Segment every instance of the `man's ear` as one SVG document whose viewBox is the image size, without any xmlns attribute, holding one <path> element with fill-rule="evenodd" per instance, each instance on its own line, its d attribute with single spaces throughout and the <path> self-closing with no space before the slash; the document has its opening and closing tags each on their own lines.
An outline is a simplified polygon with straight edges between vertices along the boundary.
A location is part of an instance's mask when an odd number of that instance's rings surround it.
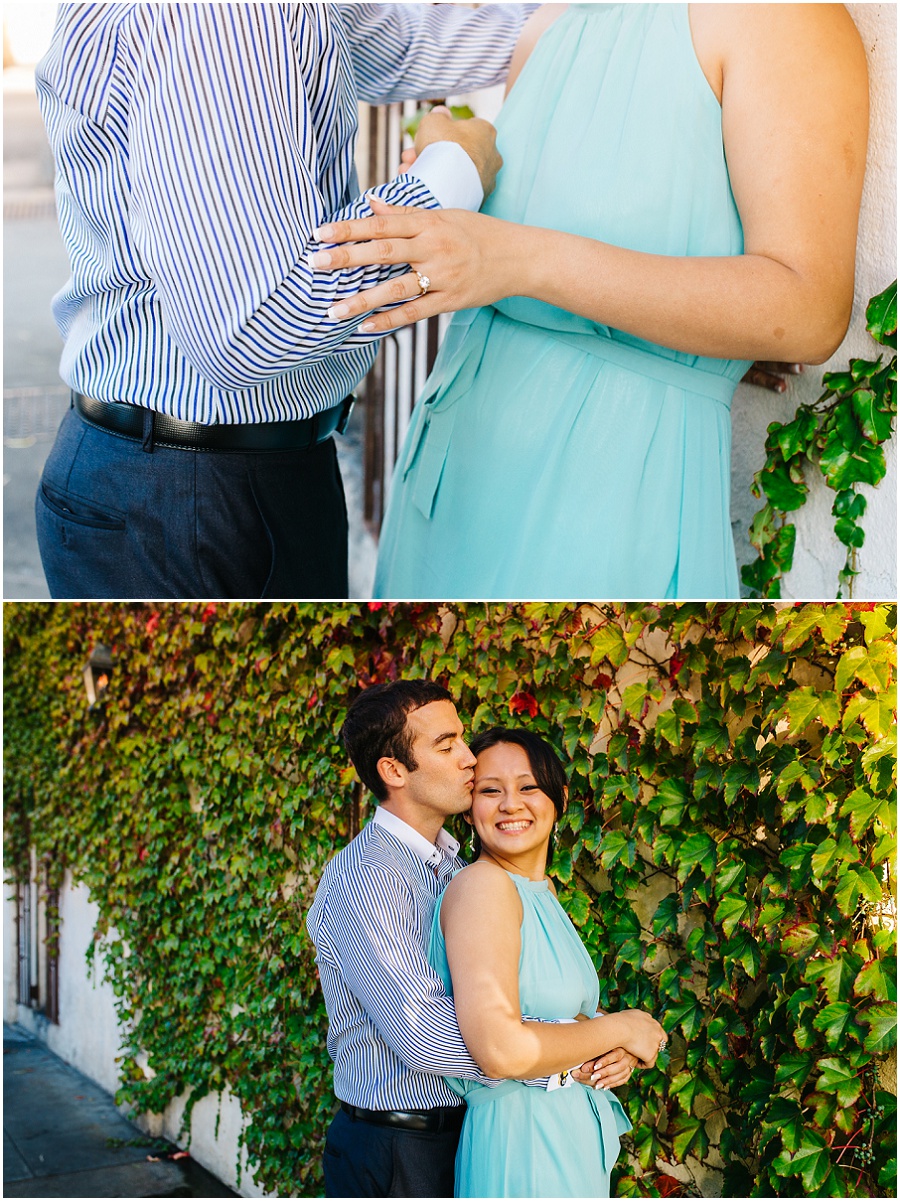
<svg viewBox="0 0 900 1201">
<path fill-rule="evenodd" d="M 397 759 L 385 756 L 379 759 L 376 764 L 376 770 L 388 789 L 395 789 L 402 786 L 406 781 L 406 769 Z"/>
</svg>

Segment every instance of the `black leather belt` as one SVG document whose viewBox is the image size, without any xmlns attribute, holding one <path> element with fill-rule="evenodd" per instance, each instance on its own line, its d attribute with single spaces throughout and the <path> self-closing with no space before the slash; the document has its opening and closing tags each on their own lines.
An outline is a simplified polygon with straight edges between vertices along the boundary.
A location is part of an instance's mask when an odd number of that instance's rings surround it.
<svg viewBox="0 0 900 1201">
<path fill-rule="evenodd" d="M 246 424 L 224 424 L 208 425 L 180 420 L 136 405 L 98 401 L 72 392 L 73 407 L 85 421 L 120 436 L 143 442 L 149 450 L 152 445 L 201 451 L 233 451 L 242 452 L 306 450 L 336 433 L 344 433 L 355 398 L 349 396 L 341 404 L 304 419 Z"/>
<path fill-rule="evenodd" d="M 354 1120 L 365 1121 L 376 1125 L 393 1127 L 424 1132 L 434 1132 L 457 1131 L 461 1128 L 466 1106 L 439 1107 L 429 1110 L 414 1110 L 404 1111 L 394 1110 L 382 1111 L 360 1108 L 341 1101 L 341 1109 Z"/>
</svg>

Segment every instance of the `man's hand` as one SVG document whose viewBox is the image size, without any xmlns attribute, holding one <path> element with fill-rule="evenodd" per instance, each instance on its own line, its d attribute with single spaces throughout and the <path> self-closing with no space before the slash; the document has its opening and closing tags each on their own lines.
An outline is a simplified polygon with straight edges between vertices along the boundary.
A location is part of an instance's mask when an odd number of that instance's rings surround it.
<svg viewBox="0 0 900 1201">
<path fill-rule="evenodd" d="M 756 361 L 742 379 L 744 383 L 761 387 L 779 393 L 785 393 L 787 386 L 786 375 L 800 374 L 803 370 L 803 365 L 799 363 Z"/>
<path fill-rule="evenodd" d="M 493 125 L 480 118 L 454 120 L 446 108 L 440 106 L 427 114 L 420 123 L 415 137 L 415 152 L 420 155 L 425 147 L 436 142 L 449 141 L 458 143 L 474 162 L 479 174 L 485 198 L 493 191 L 497 175 L 502 165 L 502 159 L 496 148 L 496 131 Z"/>
<path fill-rule="evenodd" d="M 616 1088 L 625 1084 L 630 1078 L 632 1072 L 640 1063 L 637 1057 L 622 1048 L 616 1048 L 600 1057 L 587 1062 L 572 1073 L 574 1079 L 588 1087 Z"/>
</svg>

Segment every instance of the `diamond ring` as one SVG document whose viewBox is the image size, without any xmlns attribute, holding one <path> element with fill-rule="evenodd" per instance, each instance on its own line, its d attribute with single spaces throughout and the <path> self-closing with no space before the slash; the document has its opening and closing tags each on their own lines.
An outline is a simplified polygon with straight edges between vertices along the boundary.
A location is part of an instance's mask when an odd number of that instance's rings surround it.
<svg viewBox="0 0 900 1201">
<path fill-rule="evenodd" d="M 422 273 L 417 271 L 416 276 L 421 290 L 419 294 L 420 296 L 424 295 L 428 292 L 431 285 L 431 282 L 428 276 Z"/>
</svg>

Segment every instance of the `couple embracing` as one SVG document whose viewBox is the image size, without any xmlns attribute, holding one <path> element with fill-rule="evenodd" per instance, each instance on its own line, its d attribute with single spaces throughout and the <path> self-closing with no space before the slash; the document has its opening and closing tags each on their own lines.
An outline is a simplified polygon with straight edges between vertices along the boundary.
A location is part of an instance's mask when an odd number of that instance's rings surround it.
<svg viewBox="0 0 900 1201">
<path fill-rule="evenodd" d="M 327 866 L 308 917 L 329 1018 L 328 1044 L 340 1108 L 327 1134 L 324 1162 L 327 1196 L 609 1196 L 609 1178 L 628 1119 L 610 1088 L 625 1083 L 634 1067 L 653 1065 L 666 1038 L 660 1023 L 640 1010 L 599 1014 L 597 971 L 545 876 L 550 835 L 566 804 L 564 769 L 552 746 L 530 731 L 496 728 L 478 735 L 468 747 L 451 694 L 433 682 L 402 680 L 366 689 L 350 707 L 341 733 L 359 776 L 379 802 L 373 820 Z M 472 827 L 475 861 L 467 867 L 442 822 L 461 812 Z"/>
</svg>

